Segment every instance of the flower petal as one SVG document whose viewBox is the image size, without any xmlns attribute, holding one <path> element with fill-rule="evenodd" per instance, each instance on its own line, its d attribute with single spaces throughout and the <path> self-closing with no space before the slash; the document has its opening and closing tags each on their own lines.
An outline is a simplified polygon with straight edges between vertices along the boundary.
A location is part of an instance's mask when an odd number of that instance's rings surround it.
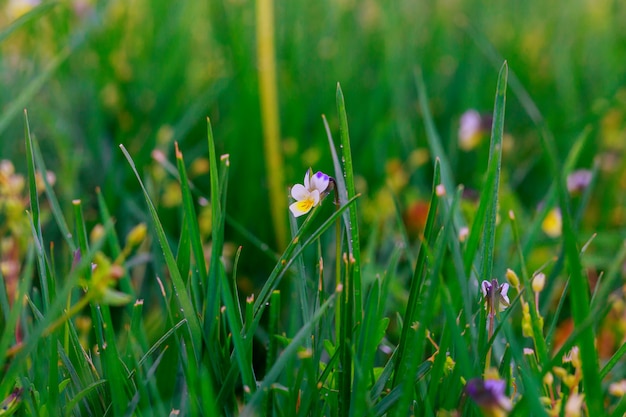
<svg viewBox="0 0 626 417">
<path fill-rule="evenodd" d="M 310 168 L 306 171 L 304 181 L 304 187 L 308 190 L 310 191 L 311 189 L 310 184 L 310 180 L 309 175 L 310 177 L 311 168 Z"/>
<path fill-rule="evenodd" d="M 321 194 L 328 188 L 329 182 L 329 175 L 325 174 L 318 170 L 311 179 L 310 186 L 310 190 L 317 189 Z"/>
<path fill-rule="evenodd" d="M 310 191 L 301 184 L 295 184 L 291 189 L 291 195 L 294 199 L 299 201 L 302 200 L 307 199 L 310 195 Z"/>
<path fill-rule="evenodd" d="M 312 206 L 316 206 L 317 205 L 320 203 L 320 192 L 317 190 L 312 190 L 310 194 L 310 199 L 312 199 Z"/>
<path fill-rule="evenodd" d="M 485 280 L 483 280 L 481 284 L 481 290 L 483 294 L 483 297 L 487 297 L 488 292 L 491 290 L 491 284 L 489 281 Z"/>
<path fill-rule="evenodd" d="M 290 210 L 295 217 L 298 217 L 308 213 L 315 204 L 315 200 L 312 198 L 309 198 L 292 203 L 289 207 Z"/>
</svg>

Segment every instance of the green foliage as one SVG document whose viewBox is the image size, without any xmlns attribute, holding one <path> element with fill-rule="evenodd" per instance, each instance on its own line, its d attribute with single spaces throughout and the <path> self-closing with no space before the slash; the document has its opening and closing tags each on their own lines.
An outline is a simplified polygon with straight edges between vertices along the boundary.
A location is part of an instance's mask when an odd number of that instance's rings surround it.
<svg viewBox="0 0 626 417">
<path fill-rule="evenodd" d="M 626 298 L 623 288 L 626 260 L 624 205 L 626 166 L 621 158 L 626 120 L 625 92 L 618 75 L 624 51 L 623 5 L 608 1 L 573 5 L 567 14 L 538 2 L 518 6 L 492 5 L 487 15 L 482 1 L 432 4 L 361 2 L 290 2 L 275 5 L 276 82 L 261 94 L 278 94 L 279 108 L 260 110 L 254 36 L 259 25 L 248 2 L 173 2 L 141 0 L 134 2 L 44 2 L 22 15 L 8 3 L 0 36 L 2 84 L 0 135 L 6 154 L 0 164 L 0 415 L 385 416 L 623 415 L 626 374 Z M 268 182 L 274 168 L 298 181 L 308 167 L 334 175 L 305 215 L 290 218 L 290 237 L 278 225 L 289 200 L 269 203 L 286 189 L 281 175 Z M 279 118 L 282 146 L 262 144 L 261 126 Z M 476 107 L 474 130 L 465 138 L 465 111 Z M 23 130 L 23 146 L 8 146 Z M 25 106 L 24 117 L 22 127 L 16 117 Z M 589 53 L 596 58 L 582 71 Z"/>
</svg>

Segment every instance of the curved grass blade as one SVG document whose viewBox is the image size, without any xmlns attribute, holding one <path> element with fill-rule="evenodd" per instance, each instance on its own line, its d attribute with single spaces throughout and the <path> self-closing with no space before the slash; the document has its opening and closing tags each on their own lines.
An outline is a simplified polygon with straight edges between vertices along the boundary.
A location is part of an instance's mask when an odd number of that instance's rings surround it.
<svg viewBox="0 0 626 417">
<path fill-rule="evenodd" d="M 202 336 L 201 326 L 184 282 L 181 277 L 172 251 L 170 247 L 162 225 L 160 221 L 154 205 L 151 200 L 132 159 L 130 155 L 123 145 L 119 145 L 131 167 L 142 189 L 157 234 L 174 287 L 176 297 L 185 317 L 187 318 L 190 332 L 190 340 L 195 357 L 194 363 L 199 363 Z"/>
</svg>

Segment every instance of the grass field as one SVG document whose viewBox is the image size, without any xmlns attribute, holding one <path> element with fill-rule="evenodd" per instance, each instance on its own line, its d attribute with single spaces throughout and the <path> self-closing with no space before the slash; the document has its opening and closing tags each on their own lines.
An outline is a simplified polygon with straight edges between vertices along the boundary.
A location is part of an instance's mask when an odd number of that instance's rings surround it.
<svg viewBox="0 0 626 417">
<path fill-rule="evenodd" d="M 615 1 L 540 2 L 323 0 L 318 2 L 257 0 L 174 2 L 162 0 L 0 1 L 0 278 L 0 415 L 69 416 L 587 416 L 626 416 L 626 71 L 626 3 Z"/>
</svg>

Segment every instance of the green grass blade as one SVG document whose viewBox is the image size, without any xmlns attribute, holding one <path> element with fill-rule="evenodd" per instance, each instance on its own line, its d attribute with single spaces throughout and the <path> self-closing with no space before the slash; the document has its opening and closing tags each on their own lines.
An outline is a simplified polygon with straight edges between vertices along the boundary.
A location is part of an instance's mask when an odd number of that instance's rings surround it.
<svg viewBox="0 0 626 417">
<path fill-rule="evenodd" d="M 202 337 L 201 327 L 194 307 L 178 269 L 175 258 L 169 245 L 165 231 L 160 221 L 155 207 L 151 200 L 131 157 L 123 145 L 119 145 L 131 167 L 142 189 L 157 235 L 174 286 L 175 296 L 182 310 L 184 315 L 187 319 L 190 332 L 190 340 L 195 357 L 195 363 L 199 362 Z"/>
<path fill-rule="evenodd" d="M 44 311 L 46 311 L 50 303 L 50 278 L 47 273 L 47 268 L 45 258 L 45 252 L 43 246 L 43 239 L 41 231 L 40 210 L 37 187 L 36 176 L 33 141 L 30 130 L 27 111 L 24 110 L 25 135 L 29 192 L 31 213 L 36 241 L 41 243 L 36 246 L 38 254 L 37 258 L 39 273 L 44 305 Z"/>
<path fill-rule="evenodd" d="M 218 164 L 215 149 L 215 144 L 210 121 L 207 117 L 207 135 L 209 155 L 210 183 L 210 194 L 212 222 L 212 240 L 211 263 L 209 266 L 209 271 L 208 282 L 206 286 L 206 314 L 205 325 L 208 335 L 213 335 L 215 331 L 213 327 L 213 318 L 217 317 L 219 309 L 220 285 L 219 275 L 220 259 L 222 253 L 223 233 L 223 226 L 220 231 L 220 225 L 223 225 L 223 214 L 221 203 L 218 172 Z"/>
<path fill-rule="evenodd" d="M 426 263 L 426 251 L 424 245 L 432 242 L 438 207 L 439 199 L 436 193 L 436 187 L 439 185 L 441 177 L 441 170 L 440 159 L 435 160 L 432 191 L 427 219 L 424 231 L 424 237 L 418 253 L 415 269 L 409 285 L 409 295 L 406 309 L 403 320 L 403 325 L 400 338 L 395 356 L 394 378 L 393 387 L 399 384 L 400 369 L 404 366 L 405 354 L 408 344 L 408 338 L 410 326 L 417 319 L 417 313 L 418 301 L 422 287 L 424 270 Z"/>
<path fill-rule="evenodd" d="M 64 217 L 59 203 L 52 186 L 48 180 L 46 165 L 43 158 L 37 140 L 32 140 L 34 154 L 35 166 L 39 168 L 45 189 L 44 189 L 54 218 L 66 243 L 72 252 L 76 250 L 76 246 L 66 221 Z"/>
<path fill-rule="evenodd" d="M 361 321 L 362 307 L 361 280 L 361 263 L 360 238 L 358 225 L 357 204 L 349 206 L 349 226 L 347 230 L 349 250 L 355 261 L 353 267 L 353 294 L 348 295 L 354 302 L 355 321 L 354 325 L 358 327 Z M 355 186 L 353 166 L 349 132 L 344 97 L 339 82 L 336 91 L 337 108 L 339 119 L 341 147 L 342 147 L 342 159 L 344 167 L 343 173 L 346 184 L 347 198 L 351 199 L 357 195 Z"/>
<path fill-rule="evenodd" d="M 483 237 L 484 236 L 482 260 L 481 278 L 485 280 L 490 280 L 492 276 L 497 214 L 502 152 L 502 141 L 504 129 L 504 120 L 506 100 L 506 92 L 508 72 L 508 66 L 505 61 L 500 70 L 496 91 L 496 95 L 494 107 L 493 120 L 489 158 L 487 173 L 483 195 L 486 198 L 481 198 L 481 203 L 484 203 L 487 208 L 485 216 Z"/>
<path fill-rule="evenodd" d="M 202 244 L 197 217 L 191 192 L 182 152 L 178 149 L 178 144 L 175 145 L 176 153 L 176 157 L 181 187 L 183 202 L 185 230 L 187 230 L 196 265 L 197 273 L 201 283 L 191 283 L 195 287 L 207 288 L 208 282 L 207 268 L 204 256 L 204 250 Z M 192 277 L 196 275 L 192 274 Z"/>
<path fill-rule="evenodd" d="M 263 393 L 267 391 L 284 369 L 289 361 L 293 360 L 304 340 L 310 336 L 312 327 L 323 317 L 326 312 L 332 305 L 338 293 L 335 293 L 317 310 L 311 320 L 303 325 L 301 329 L 292 339 L 289 345 L 283 351 L 271 368 L 267 372 L 256 393 L 251 397 L 249 401 L 241 412 L 240 417 L 248 417 L 256 416 L 257 405 L 262 401 Z"/>
<path fill-rule="evenodd" d="M 552 174 L 557 181 L 557 192 L 562 219 L 563 246 L 567 262 L 571 288 L 570 297 L 573 319 L 575 328 L 581 326 L 589 315 L 590 309 L 589 283 L 587 278 L 583 273 L 576 235 L 570 212 L 570 203 L 565 181 L 564 173 L 553 140 L 544 136 L 541 141 L 548 160 Z M 599 374 L 598 353 L 595 344 L 595 337 L 593 327 L 588 325 L 582 332 L 579 341 L 583 375 L 583 385 L 585 392 L 585 396 L 590 415 L 602 415 L 604 409 L 601 382 Z"/>
</svg>

